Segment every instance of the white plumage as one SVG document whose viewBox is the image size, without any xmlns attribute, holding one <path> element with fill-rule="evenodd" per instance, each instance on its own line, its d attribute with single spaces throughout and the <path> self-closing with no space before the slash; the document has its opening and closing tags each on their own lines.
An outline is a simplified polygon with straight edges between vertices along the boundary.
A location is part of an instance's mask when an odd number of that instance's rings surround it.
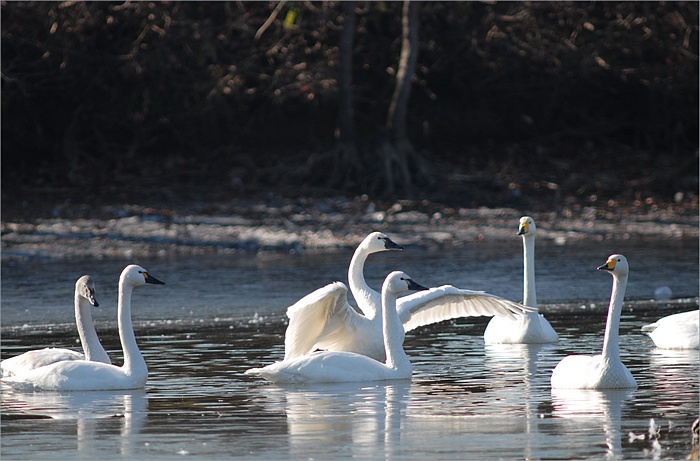
<svg viewBox="0 0 700 461">
<path fill-rule="evenodd" d="M 3 377 L 1 381 L 15 388 L 27 390 L 45 390 L 68 391 L 132 389 L 140 388 L 145 385 L 148 374 L 147 366 L 137 345 L 131 321 L 131 295 L 134 287 L 146 284 L 162 284 L 164 283 L 151 276 L 141 266 L 131 265 L 123 269 L 119 282 L 118 317 L 119 334 L 124 354 L 124 363 L 122 367 L 104 363 L 84 361 L 65 361 L 54 363 L 9 377 Z"/>
<path fill-rule="evenodd" d="M 29 351 L 19 355 L 0 362 L 0 376 L 7 377 L 12 376 L 57 362 L 79 360 L 85 360 L 106 363 L 111 363 L 110 359 L 99 340 L 94 325 L 90 308 L 100 306 L 96 299 L 94 281 L 89 275 L 85 275 L 76 280 L 74 296 L 74 306 L 76 323 L 84 354 L 70 349 L 62 348 L 47 348 Z"/>
<path fill-rule="evenodd" d="M 368 286 L 363 276 L 363 264 L 369 254 L 397 247 L 388 237 L 380 233 L 371 233 L 358 247 L 351 261 L 348 275 L 350 288 L 361 312 L 354 309 L 348 302 L 346 286 L 340 282 L 334 282 L 311 293 L 287 309 L 289 323 L 285 336 L 285 359 L 295 358 L 318 349 L 327 350 L 353 352 L 381 360 L 385 359 L 381 317 L 377 314 L 381 307 L 380 294 Z M 535 310 L 488 293 L 462 289 L 447 285 L 401 297 L 396 303 L 399 316 L 397 320 L 403 325 L 401 334 L 421 326 L 453 318 L 472 316 L 503 316 L 514 318 L 526 312 Z"/>
<path fill-rule="evenodd" d="M 697 349 L 699 346 L 700 311 L 695 310 L 687 312 L 679 313 L 664 317 L 651 324 L 642 326 L 642 331 L 648 334 L 658 348 L 667 349 Z"/>
<path fill-rule="evenodd" d="M 609 271 L 613 277 L 613 285 L 606 325 L 602 354 L 593 356 L 583 355 L 570 355 L 561 360 L 555 368 L 551 377 L 551 388 L 604 389 L 613 389 L 636 388 L 637 384 L 633 376 L 620 359 L 619 350 L 619 326 L 621 313 L 629 271 L 628 262 L 624 256 L 616 254 L 610 256 L 605 264 L 597 269 Z"/>
<path fill-rule="evenodd" d="M 539 312 L 527 312 L 526 314 L 513 318 L 494 316 L 489 322 L 484 333 L 484 339 L 486 344 L 517 344 L 521 343 L 530 344 L 550 343 L 559 341 L 558 335 L 549 322 Z M 524 279 L 523 304 L 533 308 L 537 308 L 537 301 L 535 279 L 535 241 L 536 227 L 533 219 L 528 216 L 520 217 L 518 235 L 522 236 L 523 243 Z"/>
<path fill-rule="evenodd" d="M 407 290 L 421 290 L 426 289 L 413 282 L 405 273 L 396 271 L 391 273 L 385 280 L 381 291 L 383 339 L 386 359 L 384 363 L 364 355 L 351 352 L 335 351 L 323 351 L 288 359 L 260 368 L 247 369 L 246 374 L 256 375 L 272 382 L 281 383 L 316 383 L 370 381 L 410 379 L 412 372 L 411 362 L 403 349 L 403 329 L 399 321 L 396 306 L 397 294 Z M 338 293 L 338 297 L 345 298 L 347 290 L 344 284 L 338 282 L 329 286 L 331 291 Z"/>
</svg>

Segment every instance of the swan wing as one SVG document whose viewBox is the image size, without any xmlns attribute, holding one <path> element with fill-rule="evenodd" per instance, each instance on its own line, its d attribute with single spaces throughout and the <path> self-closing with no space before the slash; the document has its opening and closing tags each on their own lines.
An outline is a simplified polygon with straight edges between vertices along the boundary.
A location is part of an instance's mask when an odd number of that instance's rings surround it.
<svg viewBox="0 0 700 461">
<path fill-rule="evenodd" d="M 122 368 L 109 364 L 99 362 L 81 361 L 62 361 L 28 371 L 9 377 L 3 377 L 2 382 L 16 389 L 31 391 L 43 390 L 60 391 L 81 391 L 104 390 L 131 389 L 143 387 L 146 381 L 146 376 L 128 375 Z"/>
<path fill-rule="evenodd" d="M 495 315 L 508 317 L 514 319 L 516 315 L 522 315 L 526 312 L 536 312 L 536 309 L 487 293 L 457 288 L 450 285 L 446 285 L 425 291 L 421 291 L 411 295 L 400 298 L 397 302 L 397 309 L 406 332 L 418 327 L 454 318 L 473 316 L 491 316 Z"/>
<path fill-rule="evenodd" d="M 44 348 L 44 349 L 29 351 L 17 356 L 4 360 L 0 364 L 1 376 L 11 376 L 49 365 L 56 362 L 79 360 L 86 360 L 83 354 L 69 349 L 59 348 Z"/>
<path fill-rule="evenodd" d="M 335 338 L 345 336 L 348 331 L 356 328 L 360 316 L 348 302 L 347 297 L 348 288 L 343 282 L 334 282 L 309 294 L 287 309 L 287 315 L 290 321 L 285 334 L 285 360 L 300 356 L 312 351 L 317 343 L 323 338 L 327 342 L 333 342 Z"/>
</svg>

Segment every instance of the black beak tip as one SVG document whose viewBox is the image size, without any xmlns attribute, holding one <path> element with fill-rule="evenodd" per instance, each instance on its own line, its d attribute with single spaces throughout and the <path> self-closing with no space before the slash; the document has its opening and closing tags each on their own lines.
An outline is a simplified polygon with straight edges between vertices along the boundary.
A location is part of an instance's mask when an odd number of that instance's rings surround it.
<svg viewBox="0 0 700 461">
<path fill-rule="evenodd" d="M 403 246 L 399 245 L 394 242 L 390 240 L 386 240 L 385 243 L 385 248 L 388 250 L 403 250 L 404 248 Z"/>
<path fill-rule="evenodd" d="M 409 290 L 420 291 L 428 290 L 428 288 L 421 285 L 411 280 L 408 281 L 408 286 Z"/>
</svg>

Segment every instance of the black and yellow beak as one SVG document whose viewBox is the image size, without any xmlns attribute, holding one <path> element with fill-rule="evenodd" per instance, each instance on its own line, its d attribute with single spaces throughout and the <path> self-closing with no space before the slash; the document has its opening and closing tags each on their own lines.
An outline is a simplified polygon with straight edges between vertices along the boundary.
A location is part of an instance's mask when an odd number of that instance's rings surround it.
<svg viewBox="0 0 700 461">
<path fill-rule="evenodd" d="M 529 231 L 529 224 L 526 222 L 522 222 L 524 223 L 520 223 L 519 228 L 517 235 L 523 235 L 528 233 Z"/>
<path fill-rule="evenodd" d="M 428 290 L 428 288 L 421 285 L 415 282 L 411 279 L 404 279 L 407 283 L 409 291 L 410 290 L 419 291 Z"/>
<path fill-rule="evenodd" d="M 605 264 L 598 267 L 597 270 L 601 270 L 612 271 L 614 270 L 617 262 L 615 259 L 612 258 L 607 260 Z"/>
<path fill-rule="evenodd" d="M 146 272 L 141 272 L 145 279 L 145 282 L 151 284 L 160 284 L 164 285 L 165 283 L 152 276 Z"/>
</svg>

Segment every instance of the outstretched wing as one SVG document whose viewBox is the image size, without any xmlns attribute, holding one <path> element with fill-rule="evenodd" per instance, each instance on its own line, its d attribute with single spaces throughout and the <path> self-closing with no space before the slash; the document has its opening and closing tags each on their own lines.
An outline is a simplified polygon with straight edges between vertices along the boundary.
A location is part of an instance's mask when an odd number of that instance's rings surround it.
<svg viewBox="0 0 700 461">
<path fill-rule="evenodd" d="M 457 288 L 450 285 L 446 285 L 425 291 L 421 291 L 411 295 L 400 298 L 397 302 L 397 309 L 406 332 L 421 326 L 459 317 L 478 316 L 491 316 L 495 315 L 508 317 L 514 319 L 516 315 L 521 315 L 529 311 L 534 312 L 538 310 L 488 293 Z"/>
<path fill-rule="evenodd" d="M 346 336 L 347 332 L 353 329 L 359 320 L 360 316 L 347 301 L 347 286 L 341 282 L 334 282 L 311 293 L 288 308 L 287 313 L 289 321 L 285 336 L 285 360 L 306 354 L 312 351 L 319 341 L 332 341 L 337 338 Z"/>
</svg>

